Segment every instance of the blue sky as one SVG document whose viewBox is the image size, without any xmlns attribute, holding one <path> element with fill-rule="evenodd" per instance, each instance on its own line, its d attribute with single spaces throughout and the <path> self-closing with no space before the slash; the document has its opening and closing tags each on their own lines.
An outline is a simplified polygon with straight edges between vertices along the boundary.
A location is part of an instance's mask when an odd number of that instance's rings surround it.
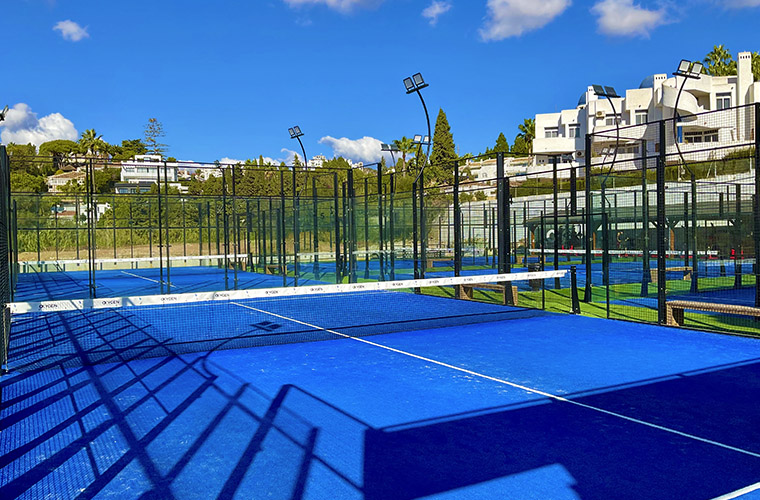
<svg viewBox="0 0 760 500">
<path fill-rule="evenodd" d="M 13 108 L 0 129 L 3 142 L 71 138 L 92 127 L 109 142 L 142 137 L 145 124 L 153 116 L 163 123 L 170 155 L 187 160 L 243 159 L 260 156 L 287 160 L 298 145 L 288 137 L 287 127 L 301 125 L 307 154 L 341 155 L 364 162 L 379 159 L 378 143 L 427 131 L 418 97 L 405 94 L 402 79 L 420 71 L 430 86 L 423 91 L 433 122 L 440 107 L 446 112 L 460 154 L 482 152 L 503 131 L 511 143 L 523 118 L 574 106 L 587 84 L 600 83 L 622 89 L 636 87 L 647 74 L 672 72 L 681 58 L 700 59 L 716 44 L 725 44 L 732 52 L 760 50 L 757 29 L 760 19 L 760 0 L 573 0 L 338 0 L 166 1 L 3 0 L 0 39 L 3 49 L 0 102 Z"/>
</svg>

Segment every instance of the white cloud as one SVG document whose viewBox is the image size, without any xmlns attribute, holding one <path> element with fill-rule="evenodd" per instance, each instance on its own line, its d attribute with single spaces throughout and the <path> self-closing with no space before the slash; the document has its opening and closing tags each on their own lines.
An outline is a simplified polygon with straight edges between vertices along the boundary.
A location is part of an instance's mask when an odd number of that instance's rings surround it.
<svg viewBox="0 0 760 500">
<path fill-rule="evenodd" d="M 302 154 L 293 151 L 286 148 L 282 148 L 280 152 L 285 154 L 284 158 L 273 160 L 275 159 L 265 158 L 265 162 L 270 161 L 271 159 L 271 163 L 275 165 L 279 165 L 280 163 L 284 163 L 287 165 L 293 165 L 295 156 L 297 155 L 303 164 Z"/>
<path fill-rule="evenodd" d="M 219 160 L 220 163 L 224 165 L 236 165 L 239 163 L 245 163 L 245 161 L 243 160 L 236 159 L 225 157 Z"/>
<path fill-rule="evenodd" d="M 650 31 L 659 26 L 667 23 L 665 9 L 651 10 L 646 9 L 636 4 L 631 0 L 602 0 L 594 5 L 591 10 L 598 18 L 598 24 L 600 32 L 614 36 L 649 36 Z"/>
<path fill-rule="evenodd" d="M 284 0 L 285 3 L 292 7 L 315 5 L 323 5 L 334 10 L 346 13 L 361 7 L 373 7 L 379 5 L 384 0 Z"/>
<path fill-rule="evenodd" d="M 541 28 L 549 23 L 566 10 L 571 4 L 570 0 L 488 0 L 487 4 L 488 12 L 488 18 L 485 25 L 479 32 L 483 41 L 496 41 L 518 36 L 530 31 Z"/>
<path fill-rule="evenodd" d="M 9 110 L 4 122 L 0 122 L 2 129 L 0 133 L 0 140 L 5 143 L 13 142 L 19 144 L 31 143 L 37 146 L 45 142 L 58 139 L 77 140 L 78 133 L 72 122 L 64 117 L 59 113 L 53 113 L 38 119 L 36 115 L 26 103 L 18 103 Z"/>
<path fill-rule="evenodd" d="M 330 136 L 324 136 L 319 142 L 327 145 L 332 148 L 336 156 L 342 156 L 353 161 L 372 162 L 380 161 L 381 156 L 381 140 L 366 136 L 360 139 L 353 140 L 346 138 L 334 138 Z"/>
<path fill-rule="evenodd" d="M 64 40 L 75 42 L 79 41 L 85 38 L 89 38 L 89 34 L 86 27 L 82 27 L 78 24 L 70 20 L 65 20 L 57 23 L 53 28 L 54 32 L 59 30 Z"/>
<path fill-rule="evenodd" d="M 451 2 L 445 1 L 434 0 L 431 4 L 422 11 L 422 16 L 428 19 L 431 26 L 435 26 L 437 23 L 439 17 L 450 10 L 452 6 Z"/>
</svg>

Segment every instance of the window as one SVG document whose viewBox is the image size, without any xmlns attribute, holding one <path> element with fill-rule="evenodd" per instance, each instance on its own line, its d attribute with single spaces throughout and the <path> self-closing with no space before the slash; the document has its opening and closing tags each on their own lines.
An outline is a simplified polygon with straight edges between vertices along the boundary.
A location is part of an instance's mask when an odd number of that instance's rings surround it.
<svg viewBox="0 0 760 500">
<path fill-rule="evenodd" d="M 727 109 L 731 107 L 731 93 L 719 93 L 716 97 L 716 109 L 719 110 Z"/>
<path fill-rule="evenodd" d="M 638 125 L 644 124 L 648 123 L 648 111 L 646 110 L 639 110 L 635 111 L 635 124 Z"/>
<path fill-rule="evenodd" d="M 548 127 L 546 128 L 545 129 L 545 138 L 557 138 L 559 135 L 559 131 L 558 127 Z"/>
<path fill-rule="evenodd" d="M 685 132 L 684 135 L 684 142 L 688 144 L 698 143 L 717 142 L 719 137 L 717 130 L 705 130 L 707 131 Z"/>
<path fill-rule="evenodd" d="M 569 136 L 571 138 L 576 138 L 580 137 L 580 125 L 578 124 L 571 124 L 568 126 Z"/>
<path fill-rule="evenodd" d="M 610 126 L 614 126 L 616 123 L 619 124 L 622 122 L 620 113 L 615 115 L 607 115 L 605 121 L 605 125 Z"/>
</svg>

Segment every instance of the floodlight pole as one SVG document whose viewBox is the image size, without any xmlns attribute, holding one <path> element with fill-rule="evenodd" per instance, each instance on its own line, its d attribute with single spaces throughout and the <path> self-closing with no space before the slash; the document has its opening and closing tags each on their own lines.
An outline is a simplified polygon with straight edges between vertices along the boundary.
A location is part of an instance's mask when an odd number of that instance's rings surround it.
<svg viewBox="0 0 760 500">
<path fill-rule="evenodd" d="M 299 228 L 300 208 L 299 195 L 297 189 L 297 166 L 293 164 L 292 180 L 294 231 L 294 286 L 298 286 L 298 280 L 300 272 L 299 267 L 300 241 L 300 226 Z M 304 161 L 305 169 L 308 170 L 308 162 L 304 146 L 300 138 L 303 134 L 298 126 L 288 129 L 292 139 L 297 139 L 302 151 Z"/>
<path fill-rule="evenodd" d="M 693 294 L 699 291 L 698 277 L 699 278 L 698 268 L 697 247 L 697 217 L 696 213 L 697 209 L 697 190 L 695 172 L 689 167 L 681 150 L 678 138 L 678 123 L 680 119 L 680 115 L 678 109 L 679 102 L 686 83 L 690 79 L 700 80 L 701 76 L 702 65 L 698 62 L 694 63 L 686 60 L 682 60 L 677 71 L 673 73 L 677 83 L 678 76 L 683 77 L 674 106 L 673 121 L 673 134 L 674 142 L 682 164 L 689 173 L 690 177 L 692 204 L 691 202 L 692 248 L 692 257 L 691 261 L 692 269 L 692 276 L 690 290 Z M 686 228 L 687 220 L 684 216 L 684 229 Z M 688 245 L 687 243 L 686 254 L 688 260 Z"/>
</svg>

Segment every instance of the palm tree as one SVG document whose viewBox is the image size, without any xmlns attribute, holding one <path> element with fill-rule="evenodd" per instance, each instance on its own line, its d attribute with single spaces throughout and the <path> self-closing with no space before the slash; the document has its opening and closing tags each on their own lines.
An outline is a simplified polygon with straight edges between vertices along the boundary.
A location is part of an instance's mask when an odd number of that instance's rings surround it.
<svg viewBox="0 0 760 500">
<path fill-rule="evenodd" d="M 720 45 L 714 46 L 713 50 L 707 54 L 704 60 L 706 73 L 713 76 L 728 76 L 737 74 L 737 66 L 730 52 L 722 44 Z"/>
<path fill-rule="evenodd" d="M 394 147 L 400 151 L 402 155 L 402 168 L 405 168 L 406 164 L 406 158 L 407 154 L 412 154 L 416 152 L 416 148 L 413 140 L 414 139 L 404 136 L 399 140 L 394 140 L 393 143 Z"/>
<path fill-rule="evenodd" d="M 532 153 L 532 142 L 535 137 L 535 118 L 525 118 L 523 124 L 518 125 L 518 129 L 520 132 L 517 136 L 522 138 L 529 147 L 529 148 Z"/>
<path fill-rule="evenodd" d="M 102 139 L 102 135 L 97 135 L 95 129 L 86 129 L 81 135 L 79 143 L 86 152 L 87 155 L 93 155 L 97 156 L 97 153 L 103 150 L 106 145 Z"/>
</svg>

